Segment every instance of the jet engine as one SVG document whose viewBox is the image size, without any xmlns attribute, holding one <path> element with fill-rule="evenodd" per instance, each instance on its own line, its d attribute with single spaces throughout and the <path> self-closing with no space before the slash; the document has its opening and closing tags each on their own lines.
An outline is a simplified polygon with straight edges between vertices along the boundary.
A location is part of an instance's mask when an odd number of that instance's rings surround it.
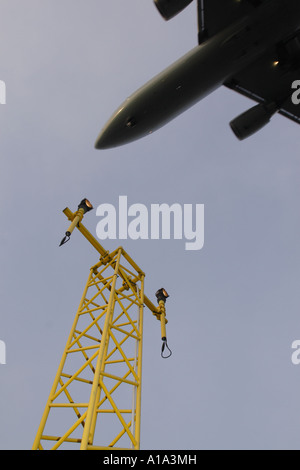
<svg viewBox="0 0 300 470">
<path fill-rule="evenodd" d="M 193 0 L 154 0 L 154 2 L 160 13 L 163 17 L 165 20 L 169 20 L 175 16 L 188 6 Z"/>
<path fill-rule="evenodd" d="M 271 118 L 278 110 L 278 106 L 274 103 L 263 103 L 255 106 L 242 114 L 230 122 L 230 126 L 232 130 L 236 136 L 239 140 L 243 140 L 250 136 L 262 128 L 269 123 Z"/>
</svg>

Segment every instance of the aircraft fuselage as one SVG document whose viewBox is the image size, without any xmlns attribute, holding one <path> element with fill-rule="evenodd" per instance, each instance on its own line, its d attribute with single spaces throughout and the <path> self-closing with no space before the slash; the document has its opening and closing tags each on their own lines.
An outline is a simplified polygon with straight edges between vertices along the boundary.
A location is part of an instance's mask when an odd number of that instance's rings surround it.
<svg viewBox="0 0 300 470">
<path fill-rule="evenodd" d="M 97 149 L 112 148 L 135 140 L 152 133 L 208 95 L 219 87 L 232 76 L 255 61 L 270 48 L 286 38 L 300 27 L 300 0 L 273 0 L 265 3 L 258 8 L 253 9 L 253 13 L 242 18 L 202 44 L 197 46 L 147 83 L 130 96 L 118 109 L 107 123 L 99 135 L 95 145 Z"/>
</svg>

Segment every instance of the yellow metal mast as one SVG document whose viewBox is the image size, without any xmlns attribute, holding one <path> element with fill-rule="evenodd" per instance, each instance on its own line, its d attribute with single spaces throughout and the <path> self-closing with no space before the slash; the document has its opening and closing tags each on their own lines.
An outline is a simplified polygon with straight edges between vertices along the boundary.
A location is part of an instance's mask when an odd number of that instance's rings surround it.
<svg viewBox="0 0 300 470">
<path fill-rule="evenodd" d="M 72 223 L 61 244 L 68 241 L 75 225 L 100 254 L 100 260 L 90 268 L 88 278 L 54 381 L 32 449 L 79 449 L 83 450 L 102 449 L 140 449 L 140 443 L 142 357 L 143 337 L 143 312 L 144 304 L 161 322 L 163 349 L 166 344 L 165 319 L 165 301 L 168 295 L 162 288 L 157 292 L 158 308 L 144 294 L 144 273 L 121 246 L 111 253 L 104 250 L 102 246 L 81 223 L 84 213 L 91 210 L 92 206 L 84 208 L 84 199 L 73 214 L 67 207 L 63 212 Z"/>
</svg>

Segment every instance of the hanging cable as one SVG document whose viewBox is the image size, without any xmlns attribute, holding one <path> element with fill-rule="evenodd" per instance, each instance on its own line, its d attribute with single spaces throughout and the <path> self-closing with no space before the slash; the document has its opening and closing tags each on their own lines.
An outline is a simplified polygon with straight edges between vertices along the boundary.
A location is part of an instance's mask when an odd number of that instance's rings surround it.
<svg viewBox="0 0 300 470">
<path fill-rule="evenodd" d="M 161 357 L 165 359 L 165 358 L 169 358 L 172 354 L 172 352 L 171 350 L 168 346 L 167 341 L 168 340 L 164 339 L 163 340 L 161 352 Z M 165 349 L 166 348 L 167 348 L 169 352 L 169 354 L 167 355 L 163 355 L 163 353 Z"/>
</svg>

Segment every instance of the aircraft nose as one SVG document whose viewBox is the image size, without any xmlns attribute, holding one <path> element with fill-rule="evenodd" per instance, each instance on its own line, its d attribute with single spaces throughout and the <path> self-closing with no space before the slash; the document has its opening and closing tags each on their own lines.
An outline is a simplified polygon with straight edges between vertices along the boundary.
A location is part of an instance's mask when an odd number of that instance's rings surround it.
<svg viewBox="0 0 300 470">
<path fill-rule="evenodd" d="M 136 117 L 130 114 L 129 110 L 123 105 L 117 110 L 107 123 L 98 136 L 95 145 L 95 149 L 106 149 L 113 148 L 132 141 L 138 138 L 137 132 L 136 134 L 137 121 Z"/>
</svg>

